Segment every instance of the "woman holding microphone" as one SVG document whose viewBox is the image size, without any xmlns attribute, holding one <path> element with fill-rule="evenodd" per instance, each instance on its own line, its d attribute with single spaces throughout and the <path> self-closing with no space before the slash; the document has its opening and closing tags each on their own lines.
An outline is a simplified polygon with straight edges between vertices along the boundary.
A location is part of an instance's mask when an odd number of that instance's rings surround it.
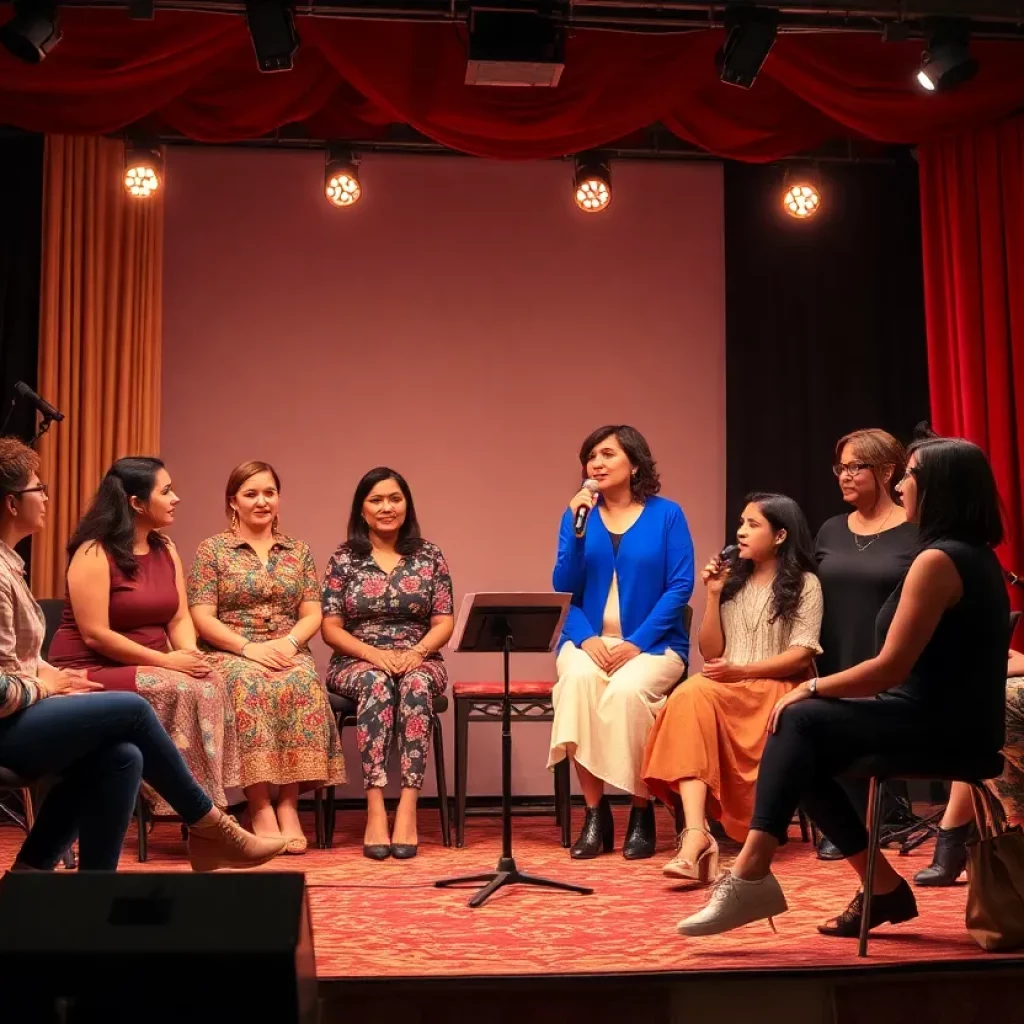
<svg viewBox="0 0 1024 1024">
<path fill-rule="evenodd" d="M 667 696 L 685 672 L 690 643 L 682 619 L 694 582 L 693 544 L 681 506 L 658 496 L 660 481 L 648 443 L 634 427 L 605 425 L 588 436 L 579 450 L 582 475 L 595 486 L 580 489 L 563 515 L 553 578 L 553 589 L 573 595 L 556 659 L 558 681 L 553 692 L 554 714 L 548 768 L 568 757 L 573 759 L 587 808 L 583 830 L 570 851 L 575 859 L 593 858 L 614 848 L 614 826 L 604 788 L 607 783 L 630 794 L 634 800 L 622 854 L 628 859 L 651 857 L 656 847 L 654 812 L 640 772 L 648 733 Z M 579 510 L 589 509 L 583 531 L 577 530 Z"/>
</svg>

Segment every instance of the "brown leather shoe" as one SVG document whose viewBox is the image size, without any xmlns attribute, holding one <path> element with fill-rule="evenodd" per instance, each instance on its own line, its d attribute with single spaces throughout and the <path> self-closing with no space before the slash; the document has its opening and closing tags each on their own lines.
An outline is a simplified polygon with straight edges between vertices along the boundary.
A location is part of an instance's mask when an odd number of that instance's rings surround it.
<svg viewBox="0 0 1024 1024">
<path fill-rule="evenodd" d="M 234 818 L 222 813 L 215 822 L 202 826 L 194 825 L 189 827 L 188 854 L 192 869 L 197 872 L 211 871 L 223 868 L 251 868 L 267 862 L 285 851 L 288 842 L 284 836 L 268 837 L 257 836 L 242 829 Z"/>
</svg>

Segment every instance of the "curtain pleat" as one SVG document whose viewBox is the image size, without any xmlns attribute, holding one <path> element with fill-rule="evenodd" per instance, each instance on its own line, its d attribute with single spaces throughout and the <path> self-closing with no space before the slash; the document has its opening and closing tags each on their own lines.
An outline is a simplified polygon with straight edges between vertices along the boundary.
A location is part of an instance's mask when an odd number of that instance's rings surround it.
<svg viewBox="0 0 1024 1024">
<path fill-rule="evenodd" d="M 34 540 L 31 586 L 39 597 L 63 595 L 67 541 L 111 462 L 128 454 L 158 454 L 161 386 L 163 209 L 162 193 L 145 200 L 133 200 L 123 189 L 124 149 L 122 142 L 97 137 L 47 136 L 44 165 L 43 254 L 40 317 L 38 390 L 67 415 L 40 443 L 41 475 L 51 487 L 50 517 L 46 531 Z"/>
</svg>

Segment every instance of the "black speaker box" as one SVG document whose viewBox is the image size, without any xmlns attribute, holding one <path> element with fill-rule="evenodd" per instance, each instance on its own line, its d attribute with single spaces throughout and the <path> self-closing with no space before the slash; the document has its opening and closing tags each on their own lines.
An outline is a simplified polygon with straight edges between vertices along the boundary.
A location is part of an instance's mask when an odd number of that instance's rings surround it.
<svg viewBox="0 0 1024 1024">
<path fill-rule="evenodd" d="M 63 1024 L 138 1022 L 145 1024 L 221 1024 L 238 1021 L 314 1024 L 317 1013 L 316 982 L 312 931 L 303 874 L 296 873 L 7 873 L 0 883 L 0 1020 L 14 1024 L 59 1021 Z"/>
</svg>

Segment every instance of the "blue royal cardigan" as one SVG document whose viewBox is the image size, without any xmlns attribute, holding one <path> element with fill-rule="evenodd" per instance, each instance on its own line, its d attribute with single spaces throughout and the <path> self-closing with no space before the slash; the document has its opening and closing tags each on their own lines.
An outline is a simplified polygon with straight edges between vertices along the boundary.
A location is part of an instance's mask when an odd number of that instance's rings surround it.
<svg viewBox="0 0 1024 1024">
<path fill-rule="evenodd" d="M 613 573 L 617 573 L 623 638 L 637 646 L 643 653 L 662 655 L 668 647 L 688 663 L 689 637 L 683 626 L 683 611 L 692 594 L 694 582 L 694 556 L 691 536 L 682 508 L 673 501 L 656 496 L 648 499 L 638 520 L 624 533 L 616 556 L 609 533 L 595 507 L 588 519 L 586 533 L 582 539 L 575 537 L 572 512 L 567 509 L 562 517 L 553 582 L 554 590 L 573 595 L 559 646 L 569 641 L 578 646 L 591 637 L 599 636 Z"/>
</svg>

